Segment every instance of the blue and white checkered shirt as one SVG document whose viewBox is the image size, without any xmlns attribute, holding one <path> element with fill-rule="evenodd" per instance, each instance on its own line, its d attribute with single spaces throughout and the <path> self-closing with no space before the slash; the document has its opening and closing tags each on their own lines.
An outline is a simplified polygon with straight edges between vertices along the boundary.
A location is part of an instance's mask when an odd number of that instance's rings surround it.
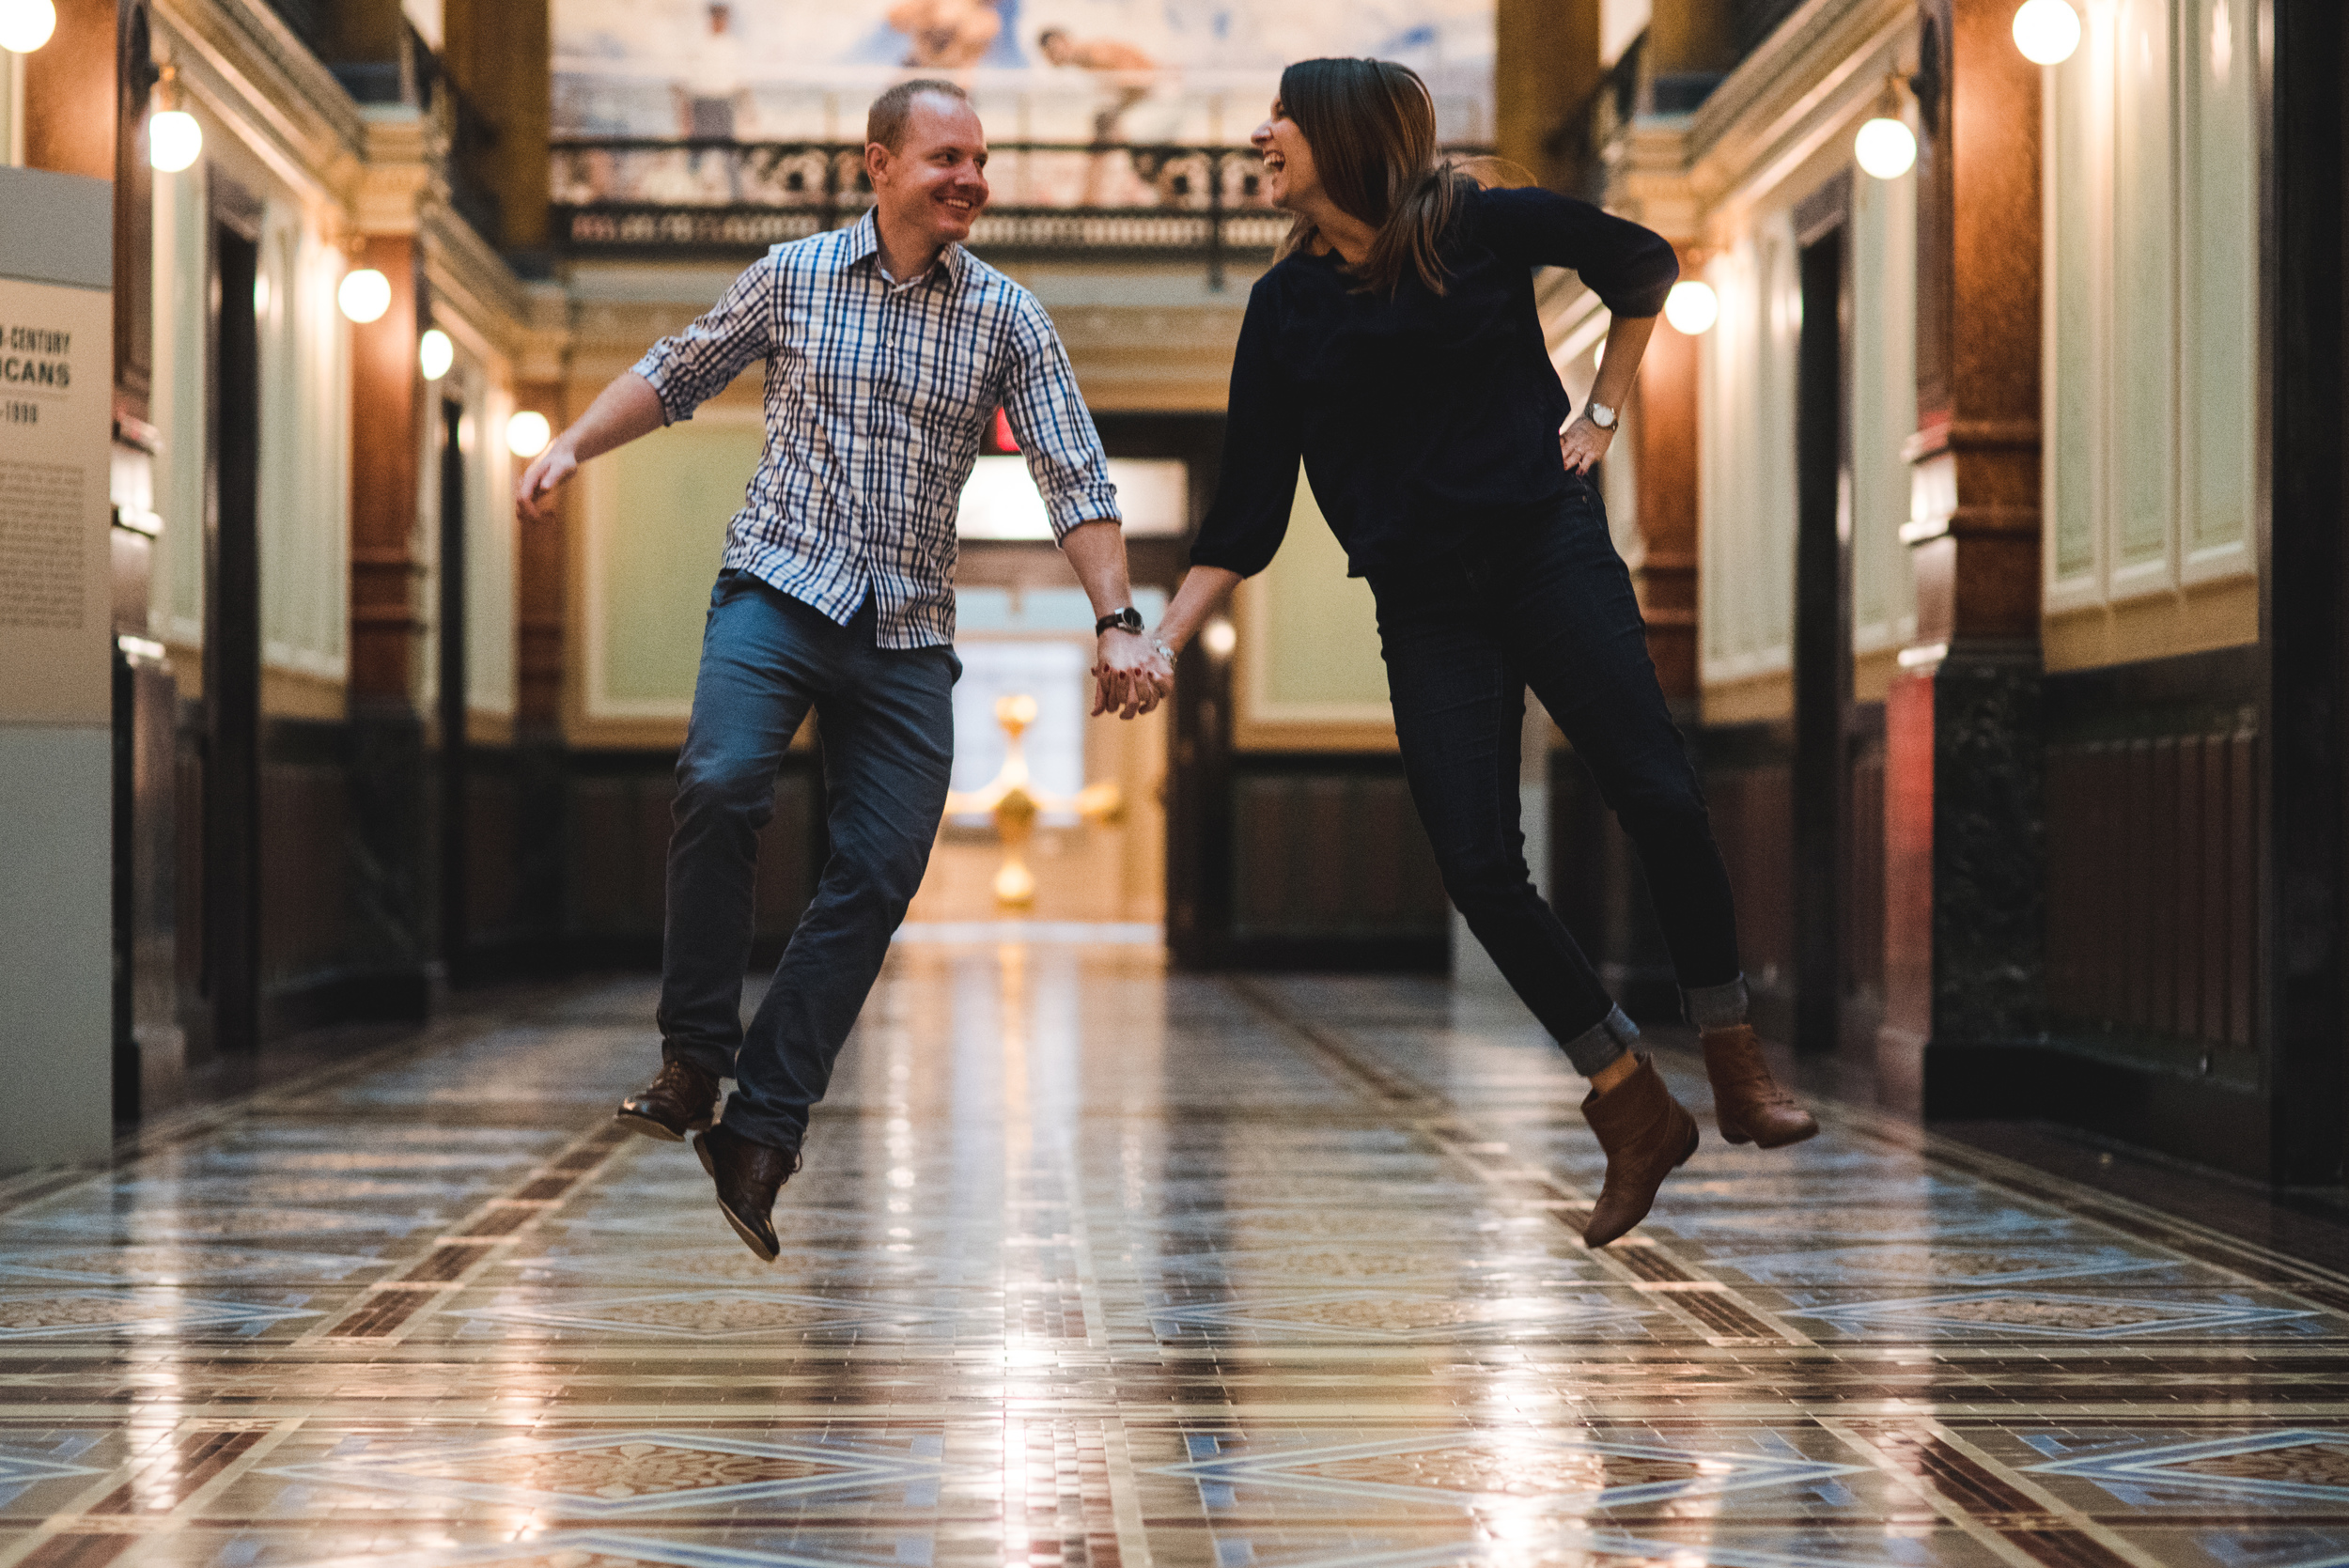
<svg viewBox="0 0 2349 1568">
<path fill-rule="evenodd" d="M 683 420 L 755 360 L 765 359 L 765 452 L 728 532 L 723 565 L 748 572 L 846 625 L 871 593 L 882 648 L 917 648 L 953 642 L 958 503 L 995 409 L 1002 407 L 1044 500 L 1056 539 L 1081 522 L 1119 520 L 1102 447 L 1052 322 L 1032 293 L 955 244 L 926 275 L 895 284 L 880 267 L 876 219 L 869 210 L 853 226 L 775 247 L 737 279 L 714 307 L 684 330 L 657 343 L 633 368 L 658 391 L 666 421 Z"/>
</svg>

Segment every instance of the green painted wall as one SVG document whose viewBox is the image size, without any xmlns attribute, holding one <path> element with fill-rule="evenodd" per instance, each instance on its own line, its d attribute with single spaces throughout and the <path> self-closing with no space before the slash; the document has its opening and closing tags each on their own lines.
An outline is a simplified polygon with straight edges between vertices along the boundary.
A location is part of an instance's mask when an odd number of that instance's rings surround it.
<svg viewBox="0 0 2349 1568">
<path fill-rule="evenodd" d="M 704 419 L 661 430 L 599 460 L 614 464 L 614 511 L 602 534 L 601 603 L 606 695 L 615 700 L 691 702 L 710 590 L 720 564 L 727 523 L 739 507 L 764 442 L 761 424 Z"/>
<path fill-rule="evenodd" d="M 1386 704 L 1388 697 L 1385 670 L 1380 655 L 1373 597 L 1365 581 L 1347 577 L 1345 553 L 1324 519 L 1301 474 L 1290 525 L 1281 551 L 1266 572 L 1265 598 L 1268 623 L 1259 632 L 1265 645 L 1263 697 L 1272 704 Z"/>
</svg>

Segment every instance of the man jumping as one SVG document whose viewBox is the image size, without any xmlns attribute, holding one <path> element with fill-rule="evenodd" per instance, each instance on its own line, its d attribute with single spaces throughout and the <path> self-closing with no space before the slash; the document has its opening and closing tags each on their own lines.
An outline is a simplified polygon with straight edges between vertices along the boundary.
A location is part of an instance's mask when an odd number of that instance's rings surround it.
<svg viewBox="0 0 2349 1568">
<path fill-rule="evenodd" d="M 870 106 L 865 158 L 877 205 L 850 227 L 774 248 L 739 276 L 711 310 L 613 381 L 517 481 L 518 511 L 535 521 L 580 463 L 690 414 L 754 361 L 765 361 L 766 445 L 741 510 L 732 519 L 710 607 L 674 808 L 661 1004 L 661 1070 L 616 1112 L 622 1126 L 661 1140 L 692 1139 L 729 1223 L 763 1261 L 779 1256 L 771 1205 L 798 1164 L 806 1124 L 924 874 L 944 807 L 952 762 L 956 553 L 958 499 L 995 409 L 1002 407 L 1098 620 L 1096 712 L 1150 712 L 1173 678 L 1131 606 L 1124 541 L 1104 454 L 1053 325 L 1031 293 L 961 249 L 988 196 L 985 134 L 964 90 L 943 80 L 893 85 Z M 812 706 L 819 716 L 832 844 L 820 883 L 746 1032 L 739 1013 L 753 931 L 754 855 L 783 753 Z M 719 1079 L 738 1081 L 717 1123 Z"/>
</svg>

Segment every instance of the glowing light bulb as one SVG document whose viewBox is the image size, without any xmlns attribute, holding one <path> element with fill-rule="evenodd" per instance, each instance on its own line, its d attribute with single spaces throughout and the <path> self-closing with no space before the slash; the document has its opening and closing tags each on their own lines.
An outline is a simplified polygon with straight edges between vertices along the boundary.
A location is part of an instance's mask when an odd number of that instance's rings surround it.
<svg viewBox="0 0 2349 1568">
<path fill-rule="evenodd" d="M 1856 160 L 1865 172 L 1877 179 L 1893 180 L 1906 174 L 1916 163 L 1917 143 L 1914 134 L 1902 120 L 1880 116 L 1865 121 L 1855 137 L 1854 149 Z"/>
<path fill-rule="evenodd" d="M 524 410 L 514 414 L 509 421 L 506 433 L 508 448 L 515 456 L 525 458 L 534 458 L 545 449 L 552 438 L 552 427 L 545 415 L 536 411 Z"/>
<path fill-rule="evenodd" d="M 1675 330 L 1687 335 L 1700 335 L 1710 329 L 1719 318 L 1719 305 L 1718 295 L 1708 284 L 1698 280 L 1677 282 L 1669 292 L 1665 307 L 1666 318 Z"/>
<path fill-rule="evenodd" d="M 381 318 L 389 309 L 393 298 L 389 279 L 381 271 L 364 267 L 347 273 L 338 287 L 337 302 L 342 313 L 355 324 L 368 324 Z"/>
<path fill-rule="evenodd" d="M 1218 616 L 1205 627 L 1201 634 L 1202 644 L 1212 657 L 1220 660 L 1230 656 L 1237 644 L 1237 630 L 1229 619 Z"/>
<path fill-rule="evenodd" d="M 437 381 L 446 374 L 453 365 L 454 349 L 452 341 L 443 331 L 434 327 L 423 334 L 419 343 L 419 367 L 425 381 Z"/>
<path fill-rule="evenodd" d="M 150 165 L 159 172 L 173 173 L 183 171 L 194 163 L 202 151 L 203 136 L 202 128 L 192 115 L 182 110 L 164 110 L 150 116 L 148 128 Z"/>
<path fill-rule="evenodd" d="M 2041 65 L 2057 65 L 2070 58 L 2080 42 L 2082 30 L 2079 16 L 2066 0 L 2026 0 L 2013 18 L 2013 33 L 2017 48 L 2028 59 Z"/>
<path fill-rule="evenodd" d="M 57 19 L 54 0 L 0 0 L 0 49 L 19 54 L 29 54 L 41 48 L 54 34 Z"/>
</svg>

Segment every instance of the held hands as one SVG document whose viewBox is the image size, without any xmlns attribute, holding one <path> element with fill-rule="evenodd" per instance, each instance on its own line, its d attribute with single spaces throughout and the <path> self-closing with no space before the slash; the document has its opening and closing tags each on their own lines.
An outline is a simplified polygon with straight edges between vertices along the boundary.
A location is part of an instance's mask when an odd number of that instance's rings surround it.
<svg viewBox="0 0 2349 1568">
<path fill-rule="evenodd" d="M 534 459 L 517 481 L 515 496 L 517 515 L 525 522 L 541 522 L 551 518 L 553 493 L 576 472 L 577 459 L 568 442 L 558 438 Z"/>
<path fill-rule="evenodd" d="M 1172 690 L 1173 668 L 1149 641 L 1135 633 L 1113 629 L 1100 635 L 1097 657 L 1092 671 L 1097 682 L 1093 717 L 1117 708 L 1120 719 L 1128 720 L 1153 711 Z"/>
<path fill-rule="evenodd" d="M 1613 438 L 1614 431 L 1600 428 L 1583 415 L 1577 415 L 1560 435 L 1560 445 L 1564 468 L 1570 473 L 1586 475 L 1606 455 Z"/>
</svg>

